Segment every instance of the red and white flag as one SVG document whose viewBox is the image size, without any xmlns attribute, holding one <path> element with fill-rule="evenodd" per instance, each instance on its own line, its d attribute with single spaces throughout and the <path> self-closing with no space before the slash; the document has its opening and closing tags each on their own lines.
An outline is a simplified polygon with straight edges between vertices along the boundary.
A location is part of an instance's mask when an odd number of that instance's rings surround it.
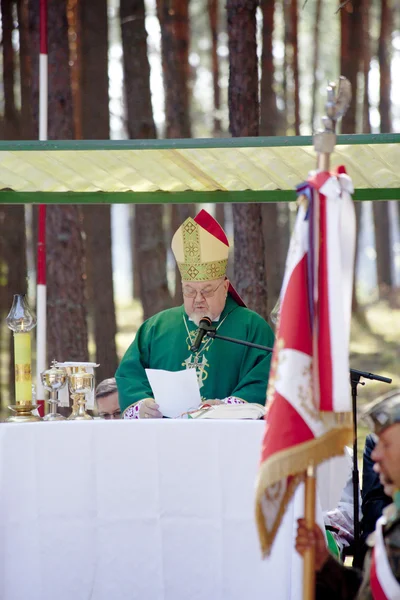
<svg viewBox="0 0 400 600">
<path fill-rule="evenodd" d="M 370 583 L 372 594 L 374 600 L 400 600 L 400 585 L 393 573 L 388 558 L 385 546 L 382 528 L 386 521 L 385 516 L 381 516 L 377 522 L 375 532 L 375 543 L 372 555 L 370 573 Z"/>
<path fill-rule="evenodd" d="M 349 345 L 355 238 L 355 215 L 351 194 L 354 189 L 343 167 L 336 173 L 321 172 L 311 176 L 298 190 L 301 200 L 289 249 L 280 300 L 281 305 L 267 394 L 266 428 L 257 485 L 256 504 L 256 515 L 263 555 L 268 554 L 286 506 L 311 461 L 315 465 L 335 455 L 342 454 L 344 445 L 352 439 L 351 402 L 349 379 Z"/>
</svg>

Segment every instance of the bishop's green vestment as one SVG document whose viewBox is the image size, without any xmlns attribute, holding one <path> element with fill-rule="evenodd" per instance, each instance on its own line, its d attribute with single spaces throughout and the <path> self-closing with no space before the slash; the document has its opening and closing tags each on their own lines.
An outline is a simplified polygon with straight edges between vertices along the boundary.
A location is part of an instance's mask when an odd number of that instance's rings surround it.
<svg viewBox="0 0 400 600">
<path fill-rule="evenodd" d="M 116 374 L 120 405 L 122 411 L 153 394 L 145 372 L 146 368 L 178 371 L 187 368 L 196 368 L 202 400 L 224 399 L 231 396 L 250 402 L 265 404 L 266 394 L 271 358 L 271 353 L 225 341 L 204 337 L 198 353 L 192 353 L 190 349 L 199 328 L 187 316 L 182 305 L 159 313 L 145 321 L 139 329 L 134 340 L 122 360 Z M 265 320 L 256 313 L 238 305 L 232 297 L 228 295 L 225 307 L 218 321 L 213 323 L 219 334 L 272 347 L 274 343 L 274 334 Z"/>
</svg>

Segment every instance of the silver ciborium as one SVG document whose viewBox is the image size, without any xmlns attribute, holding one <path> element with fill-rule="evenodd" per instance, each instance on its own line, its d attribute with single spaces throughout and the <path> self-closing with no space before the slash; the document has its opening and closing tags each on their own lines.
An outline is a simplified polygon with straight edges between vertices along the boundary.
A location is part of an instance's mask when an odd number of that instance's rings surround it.
<svg viewBox="0 0 400 600">
<path fill-rule="evenodd" d="M 57 366 L 57 364 L 54 360 L 50 368 L 41 373 L 41 380 L 44 388 L 50 392 L 50 397 L 48 401 L 50 405 L 50 412 L 42 419 L 46 421 L 56 421 L 65 420 L 65 417 L 57 412 L 58 400 L 58 392 L 67 384 L 67 369 Z"/>
<path fill-rule="evenodd" d="M 92 373 L 82 372 L 69 373 L 68 380 L 69 390 L 73 401 L 72 412 L 68 419 L 69 420 L 91 420 L 94 418 L 88 414 L 85 409 L 86 400 L 86 396 L 92 393 L 94 388 L 94 376 Z"/>
</svg>

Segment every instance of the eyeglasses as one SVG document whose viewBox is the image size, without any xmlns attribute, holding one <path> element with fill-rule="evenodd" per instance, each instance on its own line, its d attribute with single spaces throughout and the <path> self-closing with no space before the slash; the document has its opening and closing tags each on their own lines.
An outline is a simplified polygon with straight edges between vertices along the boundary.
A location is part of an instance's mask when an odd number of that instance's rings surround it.
<svg viewBox="0 0 400 600">
<path fill-rule="evenodd" d="M 209 298 L 212 297 L 225 280 L 225 279 L 220 282 L 220 283 L 215 289 L 207 290 L 196 290 L 190 287 L 182 288 L 183 292 L 183 295 L 188 298 L 194 298 L 199 294 L 205 298 Z"/>
<path fill-rule="evenodd" d="M 121 409 L 120 411 L 119 409 L 112 413 L 100 413 L 99 416 L 100 418 L 108 420 L 111 419 L 116 419 L 120 418 L 121 414 Z"/>
</svg>

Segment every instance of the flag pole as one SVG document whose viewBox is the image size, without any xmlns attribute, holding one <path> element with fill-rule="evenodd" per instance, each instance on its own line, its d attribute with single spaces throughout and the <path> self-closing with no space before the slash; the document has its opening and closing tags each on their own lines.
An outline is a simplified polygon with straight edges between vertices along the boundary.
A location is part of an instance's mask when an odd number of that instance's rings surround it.
<svg viewBox="0 0 400 600">
<path fill-rule="evenodd" d="M 323 129 L 314 134 L 314 147 L 317 153 L 317 170 L 321 172 L 330 171 L 330 157 L 334 150 L 336 141 L 336 124 L 346 111 L 351 101 L 351 85 L 346 78 L 340 76 L 338 91 L 336 96 L 336 83 L 330 83 L 327 88 L 326 116 L 322 117 Z M 316 477 L 314 464 L 310 463 L 305 473 L 305 485 L 304 508 L 306 525 L 308 529 L 313 529 L 315 522 L 316 488 Z M 304 553 L 303 574 L 303 600 L 315 600 L 315 548 L 310 548 Z M 315 251 L 318 257 L 319 239 L 319 208 L 317 204 L 313 209 L 314 223 L 314 236 Z M 318 324 L 314 322 L 313 333 L 313 350 L 318 341 Z M 314 261 L 315 269 L 318 269 L 318 258 Z M 317 352 L 313 351 L 313 356 L 317 358 Z M 317 367 L 314 363 L 314 374 Z M 313 281 L 318 281 L 316 276 Z M 315 302 L 315 290 L 313 290 Z"/>
<path fill-rule="evenodd" d="M 38 212 L 37 274 L 37 293 L 36 297 L 37 307 L 36 369 L 36 400 L 40 416 L 44 416 L 44 389 L 41 380 L 41 374 L 46 368 L 46 308 L 47 304 L 46 299 L 47 295 L 46 286 L 46 205 L 40 204 Z M 39 66 L 39 140 L 43 141 L 47 140 L 48 112 L 48 55 L 47 32 L 47 0 L 40 0 L 40 24 L 39 29 L 40 43 Z"/>
<path fill-rule="evenodd" d="M 315 469 L 313 464 L 310 464 L 305 474 L 305 495 L 304 504 L 306 527 L 312 529 L 315 522 L 316 488 L 316 484 Z M 315 596 L 315 548 L 310 548 L 304 553 L 303 574 L 303 600 L 314 600 Z"/>
</svg>

